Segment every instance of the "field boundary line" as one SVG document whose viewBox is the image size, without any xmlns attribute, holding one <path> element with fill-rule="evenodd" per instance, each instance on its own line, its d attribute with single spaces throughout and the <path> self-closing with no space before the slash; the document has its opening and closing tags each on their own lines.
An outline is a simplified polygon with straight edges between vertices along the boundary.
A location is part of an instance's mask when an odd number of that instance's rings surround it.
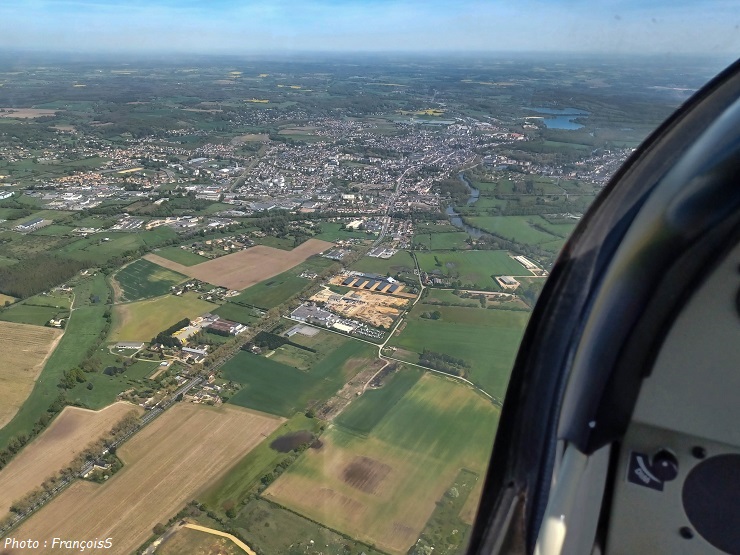
<svg viewBox="0 0 740 555">
<path fill-rule="evenodd" d="M 195 524 L 187 523 L 183 527 L 218 536 L 227 538 L 243 550 L 250 555 L 258 555 L 250 547 L 234 535 L 214 529 Z"/>
</svg>

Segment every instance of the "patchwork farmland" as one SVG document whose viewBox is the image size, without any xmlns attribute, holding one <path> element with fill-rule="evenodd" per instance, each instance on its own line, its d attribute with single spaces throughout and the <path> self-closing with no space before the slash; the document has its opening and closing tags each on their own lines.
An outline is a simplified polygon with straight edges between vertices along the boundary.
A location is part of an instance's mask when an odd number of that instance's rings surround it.
<svg viewBox="0 0 740 555">
<path fill-rule="evenodd" d="M 236 290 L 245 289 L 262 281 L 286 271 L 304 261 L 309 257 L 324 251 L 332 247 L 332 243 L 314 239 L 310 239 L 292 250 L 288 251 L 260 245 L 235 253 L 217 258 L 203 263 L 191 266 L 186 266 L 153 254 L 147 255 L 143 258 L 169 269 L 206 282 Z"/>
<path fill-rule="evenodd" d="M 321 448 L 309 450 L 265 491 L 265 497 L 303 515 L 395 555 L 405 553 L 416 541 L 439 500 L 453 483 L 461 468 L 472 470 L 482 481 L 498 419 L 498 411 L 492 404 L 470 388 L 436 376 L 424 375 L 387 414 L 365 439 L 334 426 L 321 437 Z"/>
<path fill-rule="evenodd" d="M 51 538 L 112 538 L 113 546 L 107 553 L 116 554 L 130 554 L 149 537 L 155 524 L 166 521 L 199 491 L 218 478 L 281 424 L 281 419 L 231 406 L 216 408 L 189 404 L 178 404 L 145 428 L 119 449 L 118 455 L 126 466 L 103 485 L 78 481 L 18 528 L 15 533 L 18 537 Z M 51 546 L 39 553 L 53 553 Z M 10 550 L 11 555 L 21 552 Z"/>
<path fill-rule="evenodd" d="M 11 504 L 41 485 L 45 479 L 65 468 L 91 443 L 104 436 L 117 423 L 130 413 L 141 414 L 144 410 L 127 402 L 115 403 L 100 411 L 94 411 L 68 406 L 62 412 L 45 431 L 0 471 L 0 520 L 9 511 Z"/>
<path fill-rule="evenodd" d="M 167 269 L 143 259 L 139 259 L 121 269 L 114 277 L 114 286 L 121 301 L 133 301 L 162 295 L 168 293 L 171 287 L 186 280 L 187 276 Z"/>
<path fill-rule="evenodd" d="M 113 312 L 114 326 L 111 336 L 111 341 L 148 341 L 158 333 L 185 317 L 192 319 L 215 308 L 215 304 L 198 299 L 196 294 L 186 294 L 181 296 L 170 295 L 154 299 L 119 305 L 115 306 Z"/>
<path fill-rule="evenodd" d="M 0 428 L 10 421 L 29 396 L 35 382 L 42 370 L 46 361 L 61 338 L 63 332 L 58 329 L 17 323 L 0 321 L 0 348 L 4 354 L 3 363 L 0 367 Z"/>
</svg>

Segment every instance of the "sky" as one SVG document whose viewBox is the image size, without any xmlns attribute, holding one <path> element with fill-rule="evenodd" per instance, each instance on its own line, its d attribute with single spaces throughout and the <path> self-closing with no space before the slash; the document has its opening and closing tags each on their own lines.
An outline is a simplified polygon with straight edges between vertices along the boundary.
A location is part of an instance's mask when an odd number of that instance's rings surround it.
<svg viewBox="0 0 740 555">
<path fill-rule="evenodd" d="M 0 0 L 0 49 L 99 53 L 134 52 L 228 54 L 315 52 L 411 52 L 522 51 L 642 53 L 705 53 L 736 57 L 740 54 L 740 11 L 737 0 L 452 0 L 261 0 Z"/>
</svg>

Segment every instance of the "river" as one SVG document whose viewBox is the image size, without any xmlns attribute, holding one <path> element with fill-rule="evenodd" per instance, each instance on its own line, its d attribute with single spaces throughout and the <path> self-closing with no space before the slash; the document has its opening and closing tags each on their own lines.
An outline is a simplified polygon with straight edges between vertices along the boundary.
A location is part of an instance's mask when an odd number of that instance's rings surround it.
<svg viewBox="0 0 740 555">
<path fill-rule="evenodd" d="M 478 228 L 473 227 L 465 223 L 459 214 L 455 211 L 453 206 L 451 204 L 446 207 L 446 213 L 450 220 L 451 224 L 463 230 L 475 238 L 481 237 L 485 232 Z M 470 192 L 466 205 L 472 205 L 480 198 L 480 190 L 472 186 L 471 182 L 467 178 L 461 171 L 458 175 L 458 177 L 466 186 Z"/>
</svg>

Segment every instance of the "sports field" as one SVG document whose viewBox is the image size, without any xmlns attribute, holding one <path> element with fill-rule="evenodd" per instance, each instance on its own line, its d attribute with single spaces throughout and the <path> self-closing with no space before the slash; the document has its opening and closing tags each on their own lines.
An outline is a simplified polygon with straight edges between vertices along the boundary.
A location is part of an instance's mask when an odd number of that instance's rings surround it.
<svg viewBox="0 0 740 555">
<path fill-rule="evenodd" d="M 206 282 L 237 290 L 241 290 L 286 271 L 302 262 L 312 255 L 322 252 L 334 246 L 330 243 L 314 239 L 310 239 L 292 250 L 288 251 L 260 245 L 235 253 L 192 266 L 187 266 L 176 263 L 154 254 L 145 255 L 145 258 L 159 265 L 172 270 Z"/>
<path fill-rule="evenodd" d="M 460 287 L 472 289 L 487 289 L 498 290 L 499 288 L 492 276 L 511 275 L 531 275 L 524 267 L 512 259 L 507 251 L 457 251 L 435 252 L 416 252 L 417 259 L 422 270 L 428 273 L 461 281 Z"/>
<path fill-rule="evenodd" d="M 163 295 L 169 292 L 172 286 L 187 280 L 187 276 L 169 270 L 143 259 L 139 259 L 127 265 L 115 274 L 114 279 L 118 286 L 116 290 L 121 294 L 117 295 L 121 301 L 133 301 Z"/>
<path fill-rule="evenodd" d="M 124 463 L 123 469 L 102 485 L 78 481 L 17 529 L 18 536 L 38 538 L 112 538 L 113 547 L 105 553 L 129 554 L 150 537 L 155 524 L 165 522 L 209 483 L 218 478 L 281 424 L 281 419 L 230 406 L 215 408 L 199 405 L 180 403 L 155 420 L 118 450 L 118 455 Z M 50 547 L 40 553 L 53 553 Z"/>
<path fill-rule="evenodd" d="M 61 338 L 62 333 L 60 329 L 8 322 L 0 322 L 0 349 L 3 353 L 3 361 L 0 367 L 0 428 L 9 422 L 28 397 L 46 361 Z"/>
<path fill-rule="evenodd" d="M 499 400 L 503 399 L 511 370 L 529 316 L 528 312 L 521 311 L 429 305 L 418 303 L 408 317 L 408 323 L 400 334 L 394 336 L 389 344 L 399 348 L 395 356 L 418 364 L 420 354 L 425 349 L 462 359 L 470 365 L 468 379 Z M 441 318 L 437 320 L 421 318 L 421 313 L 439 310 Z"/>
<path fill-rule="evenodd" d="M 180 296 L 169 295 L 150 300 L 146 300 L 114 306 L 113 313 L 113 329 L 110 337 L 111 341 L 149 341 L 160 332 L 184 318 L 192 319 L 214 309 L 217 305 L 198 299 L 196 294 L 184 294 Z"/>
<path fill-rule="evenodd" d="M 335 393 L 355 374 L 359 371 L 358 365 L 365 361 L 369 363 L 375 360 L 377 351 L 372 345 L 361 342 L 343 338 L 337 335 L 341 344 L 329 351 L 320 349 L 320 359 L 311 365 L 307 371 L 301 370 L 283 363 L 242 351 L 223 365 L 223 378 L 243 384 L 243 388 L 230 399 L 230 403 L 288 417 L 314 403 L 329 398 Z"/>
<path fill-rule="evenodd" d="M 440 377 L 425 374 L 387 414 L 365 439 L 334 426 L 321 436 L 322 447 L 309 450 L 263 493 L 265 497 L 301 514 L 393 554 L 403 554 L 414 544 L 441 497 L 463 467 L 481 476 L 485 471 L 498 419 L 498 410 L 488 401 L 468 387 Z"/>
<path fill-rule="evenodd" d="M 5 467 L 0 472 L 0 520 L 8 512 L 11 504 L 40 486 L 48 478 L 66 467 L 89 445 L 107 434 L 113 426 L 130 413 L 142 414 L 144 409 L 128 403 L 117 402 L 100 411 L 93 411 L 71 406 L 65 407 L 58 417 L 33 442 L 28 445 Z"/>
</svg>

